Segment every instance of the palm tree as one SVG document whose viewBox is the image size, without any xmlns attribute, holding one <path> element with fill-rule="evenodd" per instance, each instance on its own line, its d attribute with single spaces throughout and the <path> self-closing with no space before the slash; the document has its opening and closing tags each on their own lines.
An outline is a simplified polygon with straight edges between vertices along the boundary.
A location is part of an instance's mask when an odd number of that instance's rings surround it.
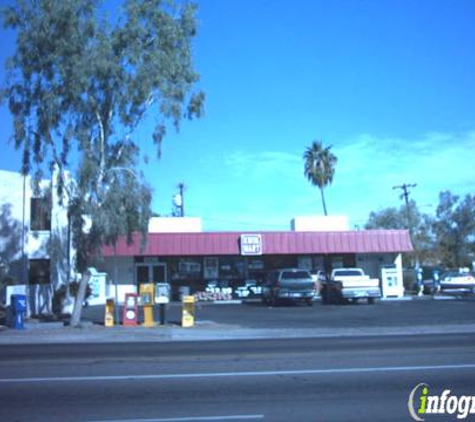
<svg viewBox="0 0 475 422">
<path fill-rule="evenodd" d="M 303 156 L 304 160 L 304 173 L 312 185 L 317 186 L 320 190 L 324 213 L 326 217 L 328 214 L 324 194 L 324 190 L 326 186 L 332 183 L 335 170 L 335 166 L 337 162 L 337 158 L 330 150 L 332 146 L 324 148 L 321 141 L 314 141 L 311 146 L 307 148 Z"/>
</svg>

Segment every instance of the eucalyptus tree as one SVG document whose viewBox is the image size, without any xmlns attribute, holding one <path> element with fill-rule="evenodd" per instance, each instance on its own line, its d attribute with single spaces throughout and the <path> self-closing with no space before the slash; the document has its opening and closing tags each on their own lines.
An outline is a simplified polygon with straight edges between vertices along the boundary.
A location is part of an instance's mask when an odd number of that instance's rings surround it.
<svg viewBox="0 0 475 422">
<path fill-rule="evenodd" d="M 87 258 L 107 244 L 115 244 L 119 236 L 126 235 L 130 241 L 133 230 L 140 230 L 145 234 L 150 214 L 151 190 L 138 170 L 141 144 L 153 141 L 159 156 L 161 142 L 170 127 L 178 129 L 182 120 L 202 116 L 205 95 L 196 87 L 200 77 L 194 69 L 192 58 L 192 42 L 197 33 L 196 6 L 187 2 L 168 0 L 126 0 L 108 13 L 109 4 L 91 0 L 19 0 L 13 5 L 3 9 L 3 25 L 16 31 L 16 51 L 7 64 L 7 76 L 1 97 L 7 101 L 13 118 L 13 144 L 23 151 L 22 172 L 40 179 L 54 168 L 57 172 L 57 187 L 60 198 L 68 200 L 74 243 L 77 248 L 79 270 L 84 271 Z M 83 275 L 72 318 L 72 325 L 79 325 L 81 305 L 89 276 Z M 136 128 L 145 121 L 154 123 L 148 139 L 139 139 Z M 68 182 L 68 171 L 74 176 L 75 183 Z M 90 229 L 85 231 L 86 220 L 90 220 Z"/>
<path fill-rule="evenodd" d="M 337 158 L 330 150 L 332 146 L 324 148 L 321 141 L 314 141 L 311 146 L 307 148 L 303 155 L 304 163 L 304 174 L 312 185 L 318 187 L 320 191 L 324 214 L 326 217 L 328 215 L 324 192 L 324 190 L 328 185 L 332 183 L 335 171 L 335 167 L 337 162 Z"/>
</svg>

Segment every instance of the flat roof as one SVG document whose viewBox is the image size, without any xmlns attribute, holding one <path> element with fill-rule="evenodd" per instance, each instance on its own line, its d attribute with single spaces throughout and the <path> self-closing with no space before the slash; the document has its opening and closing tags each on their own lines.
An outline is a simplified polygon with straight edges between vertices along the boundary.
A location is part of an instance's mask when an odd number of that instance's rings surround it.
<svg viewBox="0 0 475 422">
<path fill-rule="evenodd" d="M 409 252 L 413 250 L 408 230 L 366 230 L 364 231 L 303 232 L 282 231 L 264 232 L 214 232 L 192 233 L 148 233 L 145 247 L 141 249 L 141 237 L 139 233 L 134 234 L 132 243 L 128 245 L 125 238 L 120 238 L 115 247 L 107 246 L 103 249 L 104 256 L 160 256 L 164 257 L 179 256 L 208 256 L 241 255 L 240 241 L 241 235 L 252 234 L 260 234 L 262 241 L 262 255 L 272 255 L 297 254 L 301 255 L 314 254 L 372 253 L 390 253 Z"/>
</svg>

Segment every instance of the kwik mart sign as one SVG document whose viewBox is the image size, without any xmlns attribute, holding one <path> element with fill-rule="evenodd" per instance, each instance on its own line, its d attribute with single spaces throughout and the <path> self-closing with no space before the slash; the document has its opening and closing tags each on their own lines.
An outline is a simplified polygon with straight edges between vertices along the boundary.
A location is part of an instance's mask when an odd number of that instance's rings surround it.
<svg viewBox="0 0 475 422">
<path fill-rule="evenodd" d="M 262 246 L 262 236 L 259 234 L 242 234 L 240 237 L 240 245 L 241 255 L 246 256 L 251 256 L 262 255 L 263 251 Z"/>
</svg>

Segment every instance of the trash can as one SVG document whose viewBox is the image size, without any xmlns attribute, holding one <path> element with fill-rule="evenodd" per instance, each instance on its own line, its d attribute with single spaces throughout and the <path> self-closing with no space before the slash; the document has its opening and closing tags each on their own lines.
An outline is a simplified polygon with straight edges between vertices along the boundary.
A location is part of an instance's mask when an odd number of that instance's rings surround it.
<svg viewBox="0 0 475 422">
<path fill-rule="evenodd" d="M 11 304 L 13 316 L 12 328 L 19 330 L 24 329 L 24 317 L 27 309 L 26 302 L 26 295 L 18 294 L 11 294 Z"/>
</svg>

